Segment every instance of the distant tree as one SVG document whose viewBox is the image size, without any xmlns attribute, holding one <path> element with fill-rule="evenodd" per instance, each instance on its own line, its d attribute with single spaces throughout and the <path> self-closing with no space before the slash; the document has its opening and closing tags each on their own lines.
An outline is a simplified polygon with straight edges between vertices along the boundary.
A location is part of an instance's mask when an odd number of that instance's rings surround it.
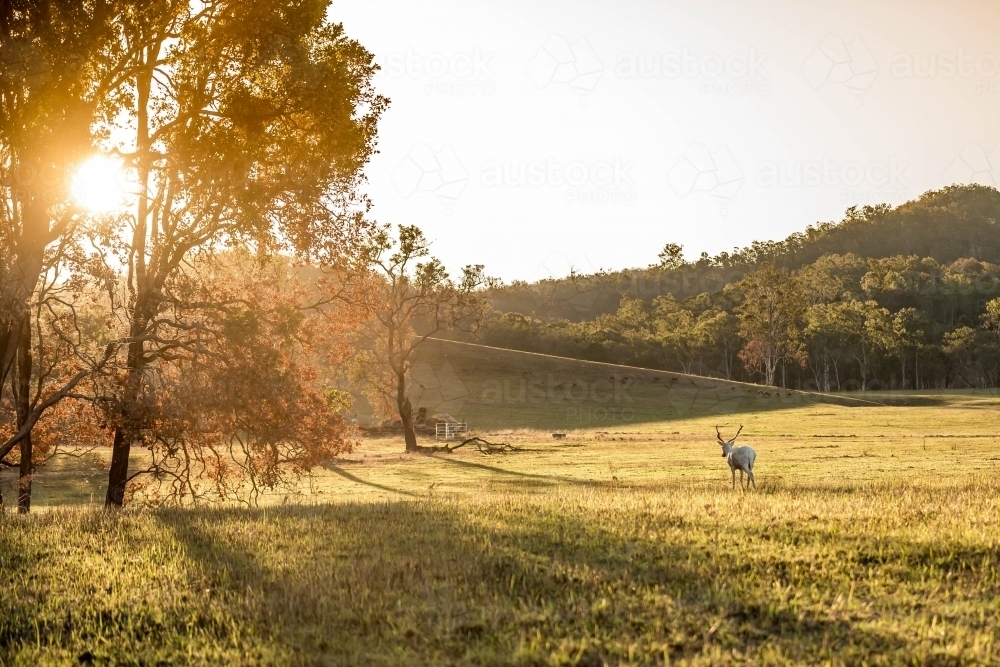
<svg viewBox="0 0 1000 667">
<path fill-rule="evenodd" d="M 841 302 L 836 303 L 820 303 L 810 306 L 806 314 L 806 326 L 804 332 L 804 339 L 809 356 L 809 365 L 812 370 L 818 391 L 831 392 L 830 370 L 833 370 L 836 390 L 841 391 L 839 360 L 849 346 L 851 337 L 851 320 L 844 314 L 848 304 Z"/>
<path fill-rule="evenodd" d="M 398 230 L 398 238 L 393 239 L 385 226 L 375 236 L 365 261 L 372 267 L 371 291 L 363 295 L 372 314 L 363 325 L 358 344 L 363 353 L 359 360 L 358 375 L 366 381 L 375 399 L 393 407 L 401 422 L 407 452 L 419 451 L 413 420 L 413 409 L 407 386 L 414 353 L 428 338 L 445 331 L 454 330 L 475 334 L 484 322 L 488 311 L 482 292 L 497 283 L 485 276 L 482 265 L 466 265 L 458 282 L 452 281 L 441 261 L 430 256 L 429 243 L 418 227 L 402 225 Z"/>
<path fill-rule="evenodd" d="M 766 263 L 741 281 L 740 286 L 745 299 L 737 309 L 740 326 L 740 336 L 747 342 L 739 355 L 748 368 L 761 373 L 767 385 L 774 386 L 775 372 L 780 362 L 793 361 L 801 365 L 805 363 L 807 357 L 801 338 L 801 331 L 807 306 L 807 301 L 798 280 L 785 269 L 777 269 L 772 264 Z"/>
<path fill-rule="evenodd" d="M 672 295 L 666 295 L 655 300 L 652 321 L 655 332 L 654 337 L 666 356 L 675 358 L 682 372 L 691 374 L 693 365 L 703 352 L 705 347 L 704 332 L 697 328 L 697 319 L 692 311 L 676 301 Z"/>
<path fill-rule="evenodd" d="M 867 391 L 867 383 L 873 355 L 880 350 L 890 348 L 892 344 L 892 324 L 889 311 L 881 307 L 874 300 L 864 301 L 853 300 L 840 306 L 840 313 L 844 320 L 849 343 L 849 354 L 858 363 L 861 382 L 861 391 Z"/>
<path fill-rule="evenodd" d="M 675 243 L 667 243 L 664 247 L 662 251 L 658 254 L 659 262 L 656 267 L 666 269 L 675 269 L 682 268 L 686 263 L 683 257 L 683 246 Z"/>
<path fill-rule="evenodd" d="M 939 294 L 942 282 L 943 268 L 931 258 L 894 256 L 881 259 L 868 260 L 868 269 L 861 281 L 861 286 L 867 298 L 876 300 L 885 307 L 894 312 L 906 307 L 920 306 L 924 308 L 932 307 Z"/>
<path fill-rule="evenodd" d="M 857 297 L 860 293 L 860 280 L 867 271 L 867 263 L 849 252 L 845 255 L 825 255 L 812 264 L 807 265 L 800 270 L 798 275 L 808 299 L 813 303 L 828 303 Z"/>
<path fill-rule="evenodd" d="M 954 371 L 967 387 L 975 387 L 980 385 L 979 380 L 987 378 L 982 365 L 991 341 L 989 333 L 966 326 L 961 326 L 945 334 L 942 343 L 942 350 L 948 357 Z"/>
<path fill-rule="evenodd" d="M 734 378 L 735 362 L 742 342 L 739 336 L 739 322 L 737 318 L 724 310 L 711 309 L 703 312 L 699 316 L 697 326 L 706 353 L 714 353 L 720 361 L 720 367 L 725 378 L 729 380 Z"/>
<path fill-rule="evenodd" d="M 637 358 L 644 359 L 649 355 L 653 339 L 653 324 L 647 304 L 640 299 L 624 295 L 621 299 L 617 312 L 612 316 L 604 315 L 598 316 L 589 328 L 585 323 L 579 323 L 585 327 L 587 340 L 595 345 L 605 347 L 613 360 L 617 363 L 624 363 Z"/>
<path fill-rule="evenodd" d="M 1000 298 L 994 298 L 987 302 L 985 306 L 985 311 L 980 318 L 980 326 L 991 334 L 992 337 L 991 354 L 993 382 L 993 386 L 1000 386 Z"/>
<path fill-rule="evenodd" d="M 508 312 L 493 318 L 488 322 L 484 335 L 485 344 L 497 347 L 528 351 L 532 350 L 536 342 L 536 337 L 531 318 L 520 313 Z"/>
<path fill-rule="evenodd" d="M 901 390 L 906 388 L 906 378 L 907 360 L 912 355 L 914 362 L 914 376 L 912 388 L 918 388 L 919 374 L 919 351 L 926 341 L 926 331 L 929 325 L 926 315 L 916 308 L 905 308 L 892 315 L 892 322 L 891 331 L 887 347 L 891 348 L 899 356 L 901 367 Z"/>
</svg>

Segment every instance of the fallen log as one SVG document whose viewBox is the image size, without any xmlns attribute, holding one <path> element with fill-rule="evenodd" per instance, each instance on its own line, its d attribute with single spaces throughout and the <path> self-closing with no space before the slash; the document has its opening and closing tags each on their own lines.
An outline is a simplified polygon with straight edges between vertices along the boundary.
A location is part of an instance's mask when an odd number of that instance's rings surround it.
<svg viewBox="0 0 1000 667">
<path fill-rule="evenodd" d="M 479 437 L 473 437 L 465 440 L 460 443 L 453 446 L 449 445 L 433 446 L 417 446 L 417 451 L 423 453 L 450 453 L 462 447 L 473 443 L 481 454 L 503 454 L 509 452 L 519 451 L 519 449 L 507 443 L 493 443 Z"/>
</svg>

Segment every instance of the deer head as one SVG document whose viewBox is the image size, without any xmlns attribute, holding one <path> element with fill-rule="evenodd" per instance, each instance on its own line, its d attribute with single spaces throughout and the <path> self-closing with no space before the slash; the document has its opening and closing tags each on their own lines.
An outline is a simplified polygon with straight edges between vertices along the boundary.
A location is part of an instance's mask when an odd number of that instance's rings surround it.
<svg viewBox="0 0 1000 667">
<path fill-rule="evenodd" d="M 735 441 L 742 430 L 743 426 L 742 423 L 737 432 L 731 440 L 725 440 L 721 434 L 717 425 L 716 428 L 718 444 L 722 447 L 722 457 L 726 457 L 732 449 Z"/>
</svg>

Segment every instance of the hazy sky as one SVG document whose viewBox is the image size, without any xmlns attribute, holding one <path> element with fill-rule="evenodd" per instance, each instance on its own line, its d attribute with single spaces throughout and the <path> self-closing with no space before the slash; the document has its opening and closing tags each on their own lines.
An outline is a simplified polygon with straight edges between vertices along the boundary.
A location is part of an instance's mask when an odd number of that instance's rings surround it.
<svg viewBox="0 0 1000 667">
<path fill-rule="evenodd" d="M 477 262 L 505 280 L 566 275 L 571 265 L 584 272 L 648 265 L 667 241 L 682 243 L 689 258 L 784 236 L 817 221 L 839 220 L 849 205 L 882 202 L 897 204 L 954 181 L 1000 184 L 1000 1 L 954 2 L 915 0 L 698 2 L 617 0 L 564 2 L 448 0 L 335 0 L 332 16 L 371 51 L 382 67 L 376 86 L 393 101 L 380 126 L 379 151 L 367 170 L 375 216 L 382 221 L 420 225 L 434 242 L 434 252 L 451 268 Z"/>
</svg>

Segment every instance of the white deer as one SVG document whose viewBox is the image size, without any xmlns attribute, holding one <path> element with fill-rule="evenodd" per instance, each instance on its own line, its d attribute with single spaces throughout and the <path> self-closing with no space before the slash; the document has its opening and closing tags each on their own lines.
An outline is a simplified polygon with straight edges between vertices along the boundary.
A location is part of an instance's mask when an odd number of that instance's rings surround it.
<svg viewBox="0 0 1000 667">
<path fill-rule="evenodd" d="M 733 489 L 735 489 L 735 475 L 737 468 L 740 472 L 741 491 L 744 487 L 744 472 L 748 477 L 747 490 L 751 483 L 756 491 L 756 486 L 753 471 L 756 454 L 755 450 L 748 446 L 734 446 L 734 442 L 744 427 L 741 424 L 739 429 L 734 437 L 727 441 L 722 438 L 718 425 L 716 428 L 718 444 L 722 447 L 722 455 L 727 461 L 732 473 Z"/>
</svg>

